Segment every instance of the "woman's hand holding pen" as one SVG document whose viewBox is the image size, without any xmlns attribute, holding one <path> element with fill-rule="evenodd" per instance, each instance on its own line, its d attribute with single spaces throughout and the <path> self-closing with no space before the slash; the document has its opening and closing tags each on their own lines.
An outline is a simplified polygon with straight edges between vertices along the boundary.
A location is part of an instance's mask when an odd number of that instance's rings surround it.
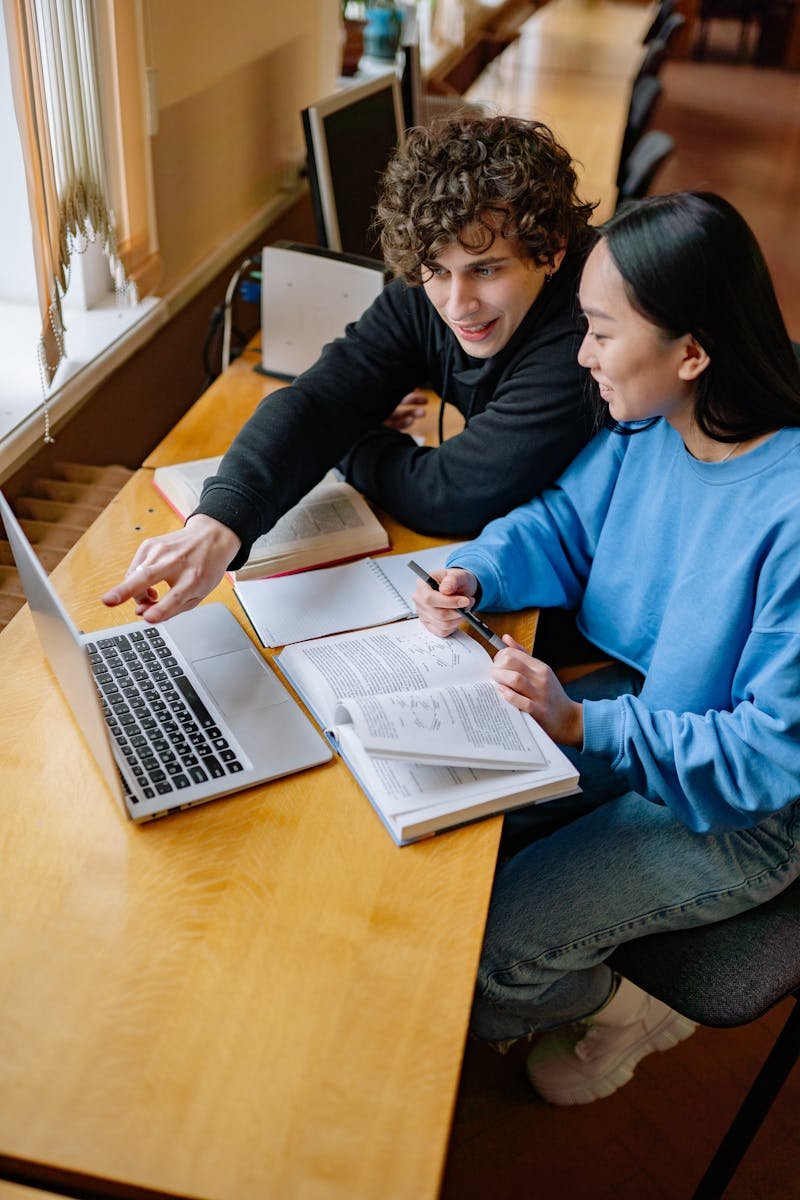
<svg viewBox="0 0 800 1200">
<path fill-rule="evenodd" d="M 412 596 L 412 600 L 422 623 L 431 633 L 441 637 L 449 636 L 457 629 L 463 620 L 464 610 L 469 609 L 473 606 L 478 584 L 477 578 L 469 571 L 456 567 L 431 571 L 431 576 L 438 581 L 439 590 L 435 591 L 422 581 L 418 582 Z"/>
<path fill-rule="evenodd" d="M 101 598 L 107 606 L 115 606 L 131 599 L 135 602 L 136 615 L 149 622 L 164 620 L 196 606 L 219 582 L 240 547 L 240 538 L 223 524 L 201 513 L 189 518 L 183 529 L 143 541 L 135 554 L 124 580 Z M 161 599 L 155 587 L 162 582 L 169 584 L 169 590 Z"/>
<path fill-rule="evenodd" d="M 507 649 L 498 652 L 493 661 L 491 676 L 497 684 L 501 694 L 510 704 L 532 716 L 553 740 L 563 745 L 579 748 L 583 746 L 583 713 L 581 704 L 570 700 L 551 668 L 541 661 L 531 656 L 509 635 L 503 636 Z"/>
<path fill-rule="evenodd" d="M 582 705 L 569 699 L 551 668 L 529 654 L 509 635 L 503 635 L 504 649 L 499 651 L 493 661 L 491 673 L 504 699 L 536 720 L 555 742 L 579 748 L 583 745 L 583 720 Z M 464 611 L 473 605 L 479 582 L 472 573 L 461 568 L 452 567 L 445 570 L 435 570 L 430 573 L 439 583 L 437 592 L 421 581 L 417 585 L 412 598 L 421 621 L 430 632 L 443 637 L 452 634 L 462 622 Z"/>
</svg>

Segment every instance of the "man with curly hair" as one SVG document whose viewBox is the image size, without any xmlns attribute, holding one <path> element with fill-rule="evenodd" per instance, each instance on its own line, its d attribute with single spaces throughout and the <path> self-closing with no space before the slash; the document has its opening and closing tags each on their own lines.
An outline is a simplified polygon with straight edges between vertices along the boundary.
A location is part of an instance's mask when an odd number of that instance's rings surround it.
<svg viewBox="0 0 800 1200">
<path fill-rule="evenodd" d="M 467 537 L 551 483 L 591 435 L 577 353 L 582 335 L 575 296 L 580 269 L 593 240 L 588 224 L 593 207 L 578 200 L 572 159 L 546 126 L 514 117 L 459 117 L 411 131 L 387 167 L 377 212 L 384 258 L 397 276 L 357 322 L 325 349 L 316 364 L 262 404 L 236 437 L 216 476 L 206 481 L 200 504 L 181 531 L 144 541 L 132 562 L 137 571 L 103 598 L 112 605 L 134 597 L 137 613 L 154 622 L 198 603 L 228 570 L 244 563 L 253 544 L 337 462 L 351 484 L 404 524 L 422 533 L 458 538 Z M 421 446 L 402 429 L 417 403 L 416 387 L 425 384 L 463 414 L 465 429 L 437 446 Z M 164 580 L 171 586 L 160 600 L 154 586 Z"/>
</svg>

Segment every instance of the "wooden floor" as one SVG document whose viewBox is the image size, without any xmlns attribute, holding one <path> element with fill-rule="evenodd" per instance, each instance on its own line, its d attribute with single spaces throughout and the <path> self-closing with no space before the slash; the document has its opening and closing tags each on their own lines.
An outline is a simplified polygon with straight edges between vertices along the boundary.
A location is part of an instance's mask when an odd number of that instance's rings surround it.
<svg viewBox="0 0 800 1200">
<path fill-rule="evenodd" d="M 716 191 L 738 207 L 753 228 L 767 259 L 790 334 L 800 341 L 800 73 L 713 61 L 701 62 L 668 62 L 661 73 L 665 93 L 655 115 L 655 126 L 670 133 L 678 143 L 675 155 L 664 165 L 653 190 L 666 191 L 693 188 Z"/>
<path fill-rule="evenodd" d="M 523 1077 L 524 1050 L 518 1048 L 503 1058 L 474 1041 L 467 1046 L 441 1200 L 553 1200 L 687 1200 L 785 1018 L 789 1006 L 782 1006 L 754 1025 L 736 1030 L 700 1029 L 691 1039 L 668 1053 L 652 1055 L 639 1065 L 634 1081 L 611 1098 L 581 1108 L 557 1109 L 536 1100 Z M 674 136 L 679 147 L 656 181 L 656 191 L 701 188 L 721 192 L 745 214 L 763 245 L 792 337 L 800 341 L 800 75 L 716 61 L 668 63 L 662 75 L 666 91 L 654 123 Z M 726 1200 L 800 1200 L 800 1071 L 795 1070 L 726 1194 Z"/>
</svg>

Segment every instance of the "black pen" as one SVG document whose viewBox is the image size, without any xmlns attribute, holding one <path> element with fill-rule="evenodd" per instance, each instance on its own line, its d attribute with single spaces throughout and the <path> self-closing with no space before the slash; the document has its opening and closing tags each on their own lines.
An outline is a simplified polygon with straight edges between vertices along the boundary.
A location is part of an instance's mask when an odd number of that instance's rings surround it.
<svg viewBox="0 0 800 1200">
<path fill-rule="evenodd" d="M 465 620 L 487 641 L 494 647 L 498 649 L 503 649 L 507 648 L 500 636 L 493 631 L 482 621 L 469 610 L 460 609 L 460 616 Z M 432 589 L 438 592 L 439 588 L 437 581 L 433 578 L 415 561 L 409 560 L 408 567 Z"/>
</svg>

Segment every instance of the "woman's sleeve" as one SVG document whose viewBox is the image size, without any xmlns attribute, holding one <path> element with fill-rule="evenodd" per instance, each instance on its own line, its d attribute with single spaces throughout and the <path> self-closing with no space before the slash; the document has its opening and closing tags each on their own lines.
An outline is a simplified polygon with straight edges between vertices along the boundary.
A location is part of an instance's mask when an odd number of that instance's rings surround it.
<svg viewBox="0 0 800 1200">
<path fill-rule="evenodd" d="M 580 604 L 596 547 L 615 488 L 628 439 L 605 432 L 598 433 L 552 487 L 504 517 L 490 523 L 478 538 L 452 554 L 447 563 L 471 570 L 481 584 L 481 609 L 512 611 L 531 606 L 576 608 Z"/>
<path fill-rule="evenodd" d="M 630 789 L 669 807 L 686 826 L 702 834 L 751 827 L 800 797 L 800 630 L 753 630 L 747 641 L 734 678 L 734 705 L 730 711 L 711 711 L 701 714 L 649 710 L 639 697 L 624 696 L 614 700 L 584 701 L 584 751 L 607 759 L 613 769 L 627 777 Z"/>
</svg>

